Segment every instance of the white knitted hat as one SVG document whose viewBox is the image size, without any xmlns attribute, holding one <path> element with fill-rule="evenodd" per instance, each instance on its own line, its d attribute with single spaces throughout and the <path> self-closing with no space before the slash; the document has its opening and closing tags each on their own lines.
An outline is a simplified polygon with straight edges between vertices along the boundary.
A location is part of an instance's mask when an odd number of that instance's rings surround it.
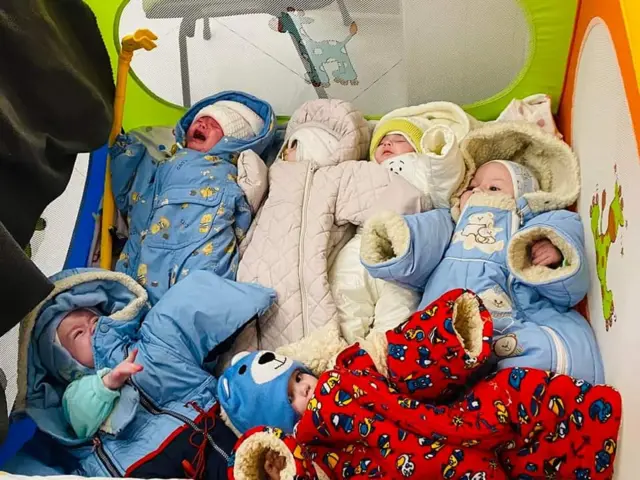
<svg viewBox="0 0 640 480">
<path fill-rule="evenodd" d="M 222 129 L 225 136 L 241 139 L 249 139 L 259 134 L 264 126 L 264 120 L 247 106 L 235 101 L 222 100 L 201 109 L 194 117 L 194 122 L 199 118 L 205 116 L 209 116 L 216 120 Z"/>
</svg>

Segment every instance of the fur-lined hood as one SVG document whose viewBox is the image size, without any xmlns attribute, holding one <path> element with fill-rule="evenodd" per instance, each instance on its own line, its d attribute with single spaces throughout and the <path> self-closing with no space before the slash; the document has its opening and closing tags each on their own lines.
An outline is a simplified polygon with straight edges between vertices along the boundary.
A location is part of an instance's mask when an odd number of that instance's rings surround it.
<svg viewBox="0 0 640 480">
<path fill-rule="evenodd" d="M 50 279 L 54 284 L 54 289 L 45 300 L 32 311 L 22 322 L 20 328 L 18 368 L 18 393 L 15 403 L 14 412 L 26 411 L 41 428 L 61 439 L 69 438 L 61 406 L 61 401 L 66 385 L 54 377 L 47 370 L 39 354 L 38 344 L 41 336 L 45 334 L 50 323 L 60 316 L 78 308 L 93 308 L 100 314 L 97 327 L 97 332 L 109 333 L 117 324 L 117 337 L 135 335 L 148 308 L 146 291 L 131 278 L 123 274 L 97 269 L 75 269 L 64 271 Z M 113 335 L 95 335 L 94 354 L 97 368 L 102 368 L 109 351 L 109 340 Z"/>
<path fill-rule="evenodd" d="M 523 195 L 533 213 L 537 214 L 547 211 L 567 208 L 577 200 L 580 190 L 580 176 L 579 165 L 576 155 L 566 143 L 543 131 L 539 127 L 523 123 L 510 122 L 487 124 L 470 132 L 461 143 L 460 148 L 468 169 L 462 185 L 454 195 L 452 213 L 456 220 L 459 215 L 459 201 L 460 197 L 471 181 L 477 169 L 484 164 L 492 160 L 504 160 L 516 162 L 528 167 L 538 179 L 540 186 L 540 191 Z"/>
</svg>

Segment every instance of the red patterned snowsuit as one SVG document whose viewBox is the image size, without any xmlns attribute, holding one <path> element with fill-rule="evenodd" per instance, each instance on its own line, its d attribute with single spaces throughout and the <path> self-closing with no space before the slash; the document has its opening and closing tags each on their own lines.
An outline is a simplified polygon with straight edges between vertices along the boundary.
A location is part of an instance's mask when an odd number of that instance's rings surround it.
<svg viewBox="0 0 640 480">
<path fill-rule="evenodd" d="M 447 406 L 437 404 L 437 397 L 454 385 L 462 386 L 472 373 L 488 359 L 492 328 L 490 316 L 478 300 L 484 325 L 481 352 L 474 357 L 461 344 L 452 320 L 454 301 L 465 292 L 458 290 L 449 293 L 393 331 L 388 332 L 387 378 L 380 374 L 369 355 L 356 344 L 341 352 L 335 367 L 320 376 L 314 397 L 296 428 L 295 438 L 287 436 L 285 441 L 296 461 L 297 478 L 316 478 L 314 467 L 319 467 L 332 479 L 358 478 L 482 480 L 489 479 L 563 479 L 590 480 L 611 479 L 621 416 L 621 398 L 617 391 L 607 386 L 593 386 L 566 376 L 530 369 L 503 370 L 482 380 L 470 389 L 463 398 Z M 244 435 L 237 446 L 257 433 L 264 432 L 265 428 L 256 428 Z M 229 470 L 229 478 L 234 479 L 233 464 Z M 267 430 L 284 439 L 282 432 Z"/>
</svg>

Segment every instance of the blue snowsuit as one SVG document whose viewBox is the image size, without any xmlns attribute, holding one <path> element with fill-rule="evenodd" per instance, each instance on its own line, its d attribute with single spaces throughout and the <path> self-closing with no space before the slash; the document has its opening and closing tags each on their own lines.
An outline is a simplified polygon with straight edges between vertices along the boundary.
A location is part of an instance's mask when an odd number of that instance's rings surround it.
<svg viewBox="0 0 640 480">
<path fill-rule="evenodd" d="M 259 155 L 272 143 L 276 122 L 274 114 L 269 104 L 250 95 L 238 92 L 224 92 L 198 102 L 182 117 L 175 129 L 178 150 L 160 162 L 152 157 L 135 134 L 120 135 L 110 151 L 111 161 L 112 184 L 117 206 L 128 218 L 129 236 L 115 269 L 134 277 L 147 289 L 151 303 L 155 304 L 168 289 L 192 270 L 210 270 L 225 278 L 235 279 L 239 260 L 238 245 L 251 225 L 252 215 L 244 194 L 237 182 L 237 159 L 240 152 L 250 149 Z M 224 136 L 207 154 L 184 147 L 186 132 L 200 109 L 221 100 L 230 100 L 246 104 L 264 120 L 263 130 L 255 138 L 244 140 Z"/>
<path fill-rule="evenodd" d="M 526 199 L 496 201 L 484 194 L 473 194 L 456 225 L 448 209 L 439 209 L 404 217 L 410 236 L 406 250 L 395 258 L 376 264 L 362 262 L 373 277 L 392 281 L 418 291 L 424 291 L 419 309 L 424 308 L 447 291 L 457 288 L 471 289 L 480 296 L 494 319 L 494 340 L 493 349 L 498 361 L 498 368 L 531 367 L 565 374 L 597 384 L 604 383 L 603 364 L 593 331 L 587 321 L 572 308 L 586 296 L 590 277 L 585 256 L 583 227 L 579 215 L 565 210 L 551 211 L 533 215 Z M 530 243 L 548 237 L 563 253 L 565 264 L 557 269 L 532 266 L 528 260 Z"/>
<path fill-rule="evenodd" d="M 193 272 L 166 293 L 156 305 L 149 310 L 144 289 L 124 274 L 94 269 L 80 269 L 62 272 L 53 278 L 58 293 L 50 297 L 36 313 L 30 337 L 26 373 L 20 379 L 25 389 L 24 412 L 34 420 L 41 431 L 58 442 L 75 461 L 76 468 L 65 472 L 84 476 L 185 477 L 182 460 L 192 462 L 204 437 L 194 432 L 208 431 L 205 442 L 206 478 L 226 478 L 226 464 L 237 438 L 217 415 L 216 379 L 202 368 L 203 361 L 211 353 L 223 348 L 223 343 L 251 319 L 267 310 L 276 296 L 272 290 L 253 284 L 236 283 L 206 271 Z M 139 349 L 136 362 L 145 368 L 125 385 L 110 417 L 90 441 L 78 439 L 64 417 L 61 405 L 62 395 L 67 385 L 46 369 L 42 354 L 49 356 L 46 345 L 54 343 L 48 325 L 62 314 L 79 308 L 92 308 L 101 312 L 93 338 L 95 370 L 115 367 L 134 349 Z M 34 458 L 33 462 L 22 460 L 11 467 L 17 473 L 35 473 L 48 471 Z"/>
</svg>

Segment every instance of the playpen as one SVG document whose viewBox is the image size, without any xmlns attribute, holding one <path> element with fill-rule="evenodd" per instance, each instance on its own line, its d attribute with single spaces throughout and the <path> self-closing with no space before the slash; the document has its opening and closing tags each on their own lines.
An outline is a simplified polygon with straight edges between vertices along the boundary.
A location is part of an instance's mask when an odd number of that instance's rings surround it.
<svg viewBox="0 0 640 480">
<path fill-rule="evenodd" d="M 185 108 L 211 92 L 228 89 L 244 90 L 270 101 L 284 124 L 288 115 L 306 99 L 331 97 L 348 99 L 373 118 L 397 107 L 434 100 L 455 101 L 480 120 L 493 120 L 510 100 L 541 92 L 550 94 L 565 139 L 573 146 L 581 161 L 582 193 L 576 207 L 583 219 L 592 280 L 586 308 L 605 358 L 607 381 L 622 392 L 625 408 L 616 469 L 618 479 L 632 480 L 640 468 L 640 457 L 631 452 L 640 439 L 640 389 L 635 369 L 640 360 L 640 328 L 635 323 L 634 299 L 639 282 L 640 250 L 637 243 L 640 239 L 640 96 L 640 4 L 635 0 L 316 0 L 86 0 L 94 11 L 115 70 L 121 37 L 140 28 L 149 28 L 158 35 L 157 49 L 134 56 L 125 107 L 124 129 L 153 125 L 173 125 Z M 106 148 L 79 157 L 67 191 L 47 208 L 30 247 L 34 262 L 46 273 L 91 263 L 92 243 L 98 230 L 106 157 Z M 9 403 L 16 394 L 17 329 L 0 339 L 2 369 L 5 373 Z M 0 449 L 1 463 L 34 431 L 29 421 L 13 425 L 9 438 Z"/>
</svg>

